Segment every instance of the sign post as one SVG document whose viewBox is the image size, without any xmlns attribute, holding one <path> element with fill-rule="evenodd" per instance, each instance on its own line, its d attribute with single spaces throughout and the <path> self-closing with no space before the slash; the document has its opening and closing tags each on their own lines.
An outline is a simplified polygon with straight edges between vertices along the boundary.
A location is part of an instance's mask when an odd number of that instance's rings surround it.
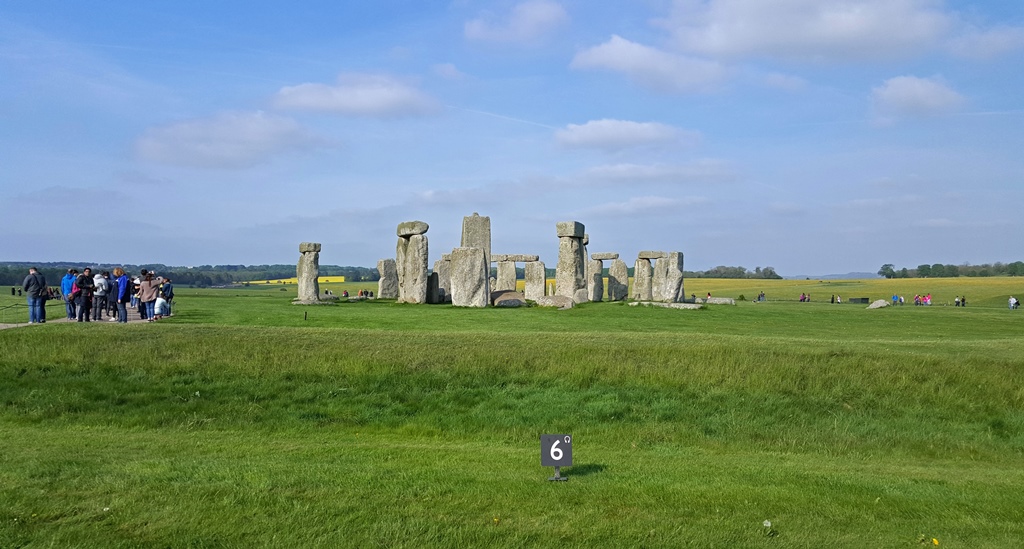
<svg viewBox="0 0 1024 549">
<path fill-rule="evenodd" d="M 565 434 L 542 434 L 540 438 L 541 464 L 544 467 L 554 467 L 554 476 L 548 479 L 550 481 L 567 481 L 569 478 L 560 476 L 560 468 L 564 466 L 567 467 L 572 465 L 572 439 L 571 435 Z"/>
</svg>

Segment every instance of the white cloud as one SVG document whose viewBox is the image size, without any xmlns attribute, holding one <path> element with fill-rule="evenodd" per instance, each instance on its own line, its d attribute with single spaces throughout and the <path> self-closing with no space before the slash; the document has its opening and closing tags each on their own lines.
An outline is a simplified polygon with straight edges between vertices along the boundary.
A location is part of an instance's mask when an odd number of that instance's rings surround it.
<svg viewBox="0 0 1024 549">
<path fill-rule="evenodd" d="M 586 171 L 583 177 L 611 181 L 658 182 L 683 183 L 704 182 L 722 182 L 734 180 L 736 176 L 723 162 L 716 160 L 702 160 L 688 164 L 642 164 L 624 163 L 596 166 Z"/>
<path fill-rule="evenodd" d="M 325 141 L 307 130 L 291 118 L 257 112 L 250 113 L 228 112 L 209 118 L 190 120 L 147 130 L 136 142 L 136 152 L 143 159 L 174 165 L 205 168 L 236 169 L 250 167 L 266 161 L 274 155 L 292 151 L 307 150 L 325 145 Z"/>
<path fill-rule="evenodd" d="M 947 113 L 957 108 L 965 102 L 964 97 L 936 78 L 923 78 L 912 76 L 900 76 L 889 79 L 882 85 L 872 90 L 872 105 L 877 122 L 888 123 L 899 118 L 932 116 Z"/>
<path fill-rule="evenodd" d="M 697 198 L 679 199 L 656 196 L 641 196 L 631 198 L 623 202 L 609 202 L 585 209 L 577 213 L 577 217 L 596 216 L 629 216 L 641 214 L 646 215 L 661 213 L 678 213 L 679 208 L 707 203 L 706 199 L 698 197 Z"/>
<path fill-rule="evenodd" d="M 779 0 L 768 2 L 761 0 L 676 0 L 672 16 L 661 24 L 673 32 L 675 43 L 683 50 L 707 55 L 728 57 L 761 56 L 808 60 L 893 58 L 923 51 L 938 45 L 955 23 L 955 18 L 943 11 L 941 0 Z"/>
<path fill-rule="evenodd" d="M 1024 27 L 1017 27 L 1002 26 L 986 30 L 971 28 L 952 40 L 950 44 L 950 52 L 963 57 L 979 59 L 986 59 L 995 57 L 999 55 L 1024 48 Z"/>
<path fill-rule="evenodd" d="M 278 108 L 326 112 L 355 116 L 392 117 L 426 114 L 435 111 L 438 107 L 436 101 L 410 84 L 389 76 L 377 74 L 346 73 L 339 76 L 337 86 L 315 83 L 307 83 L 282 88 L 275 96 L 274 103 Z"/>
<path fill-rule="evenodd" d="M 435 74 L 443 78 L 451 80 L 463 80 L 467 75 L 459 70 L 453 63 L 442 63 L 433 65 L 432 69 Z"/>
<path fill-rule="evenodd" d="M 464 28 L 465 38 L 472 40 L 527 44 L 533 43 L 569 20 L 568 14 L 560 4 L 546 0 L 530 0 L 516 5 L 508 16 L 506 21 L 494 23 L 491 17 L 482 17 L 466 22 Z"/>
<path fill-rule="evenodd" d="M 614 150 L 626 148 L 633 146 L 682 141 L 694 142 L 699 139 L 699 133 L 681 130 L 672 126 L 655 122 L 639 122 L 609 119 L 590 121 L 582 125 L 570 124 L 555 133 L 556 140 L 562 145 L 570 147 L 587 147 Z"/>
<path fill-rule="evenodd" d="M 632 80 L 639 84 L 661 92 L 673 93 L 707 91 L 713 88 L 726 77 L 726 69 L 717 62 L 674 54 L 627 40 L 614 34 L 608 42 L 579 52 L 572 61 L 570 67 L 578 69 L 606 69 L 624 73 Z"/>
</svg>

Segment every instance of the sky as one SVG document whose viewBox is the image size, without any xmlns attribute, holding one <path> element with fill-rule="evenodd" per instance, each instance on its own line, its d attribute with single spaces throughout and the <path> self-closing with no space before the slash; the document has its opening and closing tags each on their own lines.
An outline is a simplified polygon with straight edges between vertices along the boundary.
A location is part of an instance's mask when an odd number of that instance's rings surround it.
<svg viewBox="0 0 1024 549">
<path fill-rule="evenodd" d="M 300 241 L 322 242 L 321 264 L 369 266 L 395 254 L 397 224 L 412 219 L 429 223 L 430 263 L 460 244 L 462 218 L 476 212 L 491 218 L 493 253 L 539 254 L 550 268 L 557 263 L 556 221 L 576 220 L 585 224 L 591 252 L 616 252 L 631 265 L 640 250 L 681 251 L 688 271 L 723 266 L 771 266 L 782 275 L 872 272 L 884 264 L 1012 262 L 1024 258 L 1024 2 L 911 0 L 748 0 L 311 1 L 292 3 L 178 1 L 148 5 L 113 0 L 104 3 L 0 2 L 0 260 L 188 265 L 294 263 Z"/>
</svg>

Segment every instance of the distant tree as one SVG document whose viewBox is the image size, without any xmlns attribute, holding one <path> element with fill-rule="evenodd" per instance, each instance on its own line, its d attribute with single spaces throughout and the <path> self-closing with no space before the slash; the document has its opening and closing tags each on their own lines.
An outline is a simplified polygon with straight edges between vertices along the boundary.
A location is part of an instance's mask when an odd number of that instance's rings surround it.
<svg viewBox="0 0 1024 549">
<path fill-rule="evenodd" d="M 901 278 L 905 279 L 910 277 L 909 270 L 905 267 L 899 271 L 899 278 Z"/>
<path fill-rule="evenodd" d="M 922 264 L 917 267 L 916 271 L 918 277 L 922 278 L 926 278 L 931 276 L 931 266 L 927 264 Z"/>
<path fill-rule="evenodd" d="M 1020 261 L 1016 261 L 1007 265 L 1007 274 L 1010 276 L 1024 276 L 1024 262 Z"/>
<path fill-rule="evenodd" d="M 895 269 L 893 264 L 885 264 L 879 269 L 880 270 L 876 273 L 885 278 L 890 279 L 894 278 L 896 275 Z"/>
<path fill-rule="evenodd" d="M 945 275 L 948 277 L 960 277 L 959 268 L 957 265 L 950 264 L 945 266 Z"/>
<path fill-rule="evenodd" d="M 945 271 L 945 265 L 938 263 L 931 265 L 930 276 L 935 278 L 942 277 L 946 276 Z"/>
</svg>

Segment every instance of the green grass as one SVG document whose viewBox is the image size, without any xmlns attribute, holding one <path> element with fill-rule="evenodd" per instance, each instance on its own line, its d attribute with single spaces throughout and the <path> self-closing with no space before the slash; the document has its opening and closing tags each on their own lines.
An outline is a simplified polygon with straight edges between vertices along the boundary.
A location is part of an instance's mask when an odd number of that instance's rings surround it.
<svg viewBox="0 0 1024 549">
<path fill-rule="evenodd" d="M 892 308 L 869 312 L 860 306 L 774 302 L 683 311 L 595 303 L 573 309 L 474 310 L 368 302 L 312 307 L 290 306 L 291 293 L 272 290 L 180 290 L 175 317 L 152 325 L 53 324 L 0 331 L 0 546 L 386 546 L 391 547 L 454 546 L 917 547 L 922 534 L 946 547 L 1008 547 L 1024 539 L 1024 315 L 995 306 L 997 289 L 977 287 L 962 293 L 991 296 L 992 306 Z M 539 467 L 539 436 L 547 432 L 573 433 L 575 466 L 564 471 L 570 483 L 546 483 L 551 470 Z M 765 536 L 765 519 L 771 520 L 777 536 Z"/>
</svg>

